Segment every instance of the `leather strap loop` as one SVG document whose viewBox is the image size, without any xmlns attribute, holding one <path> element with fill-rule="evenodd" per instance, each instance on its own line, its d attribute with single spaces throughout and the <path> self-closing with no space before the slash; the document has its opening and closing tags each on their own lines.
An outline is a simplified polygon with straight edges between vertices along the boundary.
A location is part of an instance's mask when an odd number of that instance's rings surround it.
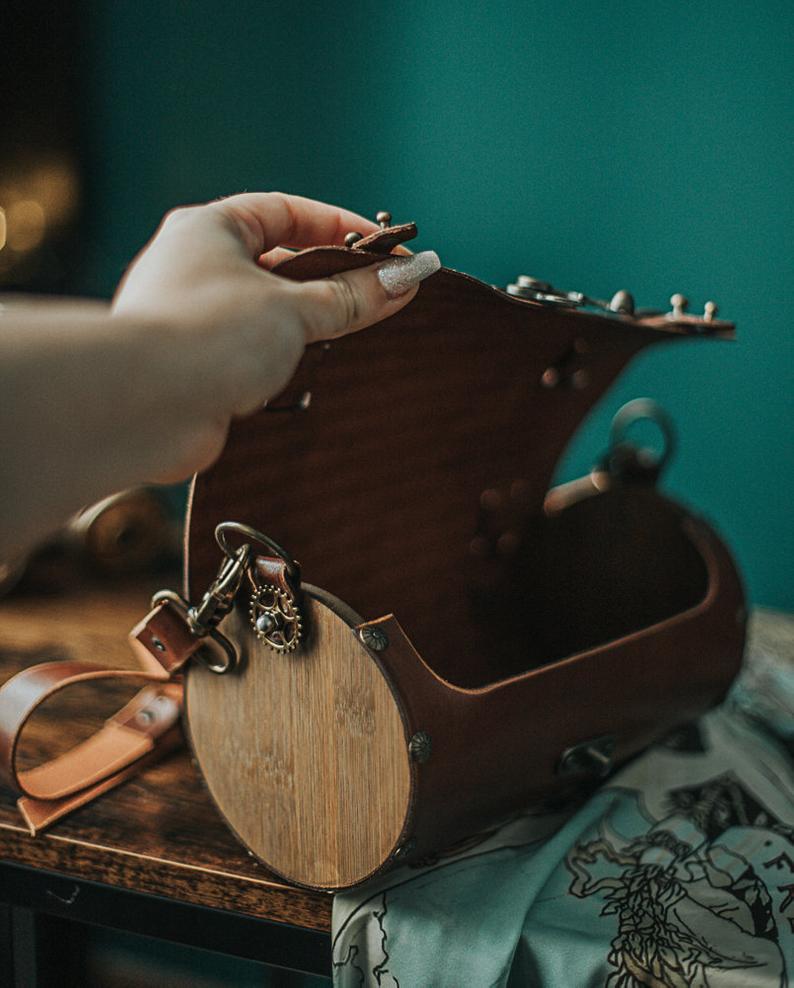
<svg viewBox="0 0 794 988">
<path fill-rule="evenodd" d="M 142 668 L 119 669 L 81 661 L 46 662 L 23 670 L 0 687 L 0 777 L 22 795 L 17 804 L 33 834 L 58 818 L 113 787 L 181 744 L 182 738 L 179 722 L 182 700 L 182 683 L 174 680 L 190 657 L 202 646 L 204 640 L 193 635 L 178 608 L 168 601 L 157 606 L 130 633 L 130 642 Z M 101 730 L 60 756 L 34 768 L 21 771 L 17 769 L 17 753 L 22 729 L 36 710 L 55 693 L 78 683 L 109 680 L 143 680 L 150 683 L 108 721 Z"/>
<path fill-rule="evenodd" d="M 300 584 L 294 584 L 289 577 L 285 561 L 278 557 L 272 557 L 258 556 L 255 561 L 254 568 L 257 577 L 264 583 L 273 585 L 293 597 L 299 594 Z"/>
<path fill-rule="evenodd" d="M 417 237 L 417 227 L 415 223 L 406 223 L 376 231 L 356 242 L 352 249 L 356 251 L 388 255 L 394 247 Z"/>
</svg>

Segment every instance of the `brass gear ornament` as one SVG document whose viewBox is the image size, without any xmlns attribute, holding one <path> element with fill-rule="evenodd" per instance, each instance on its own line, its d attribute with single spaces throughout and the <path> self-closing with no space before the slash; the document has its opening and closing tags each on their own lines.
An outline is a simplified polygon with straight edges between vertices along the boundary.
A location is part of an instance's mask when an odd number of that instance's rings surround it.
<svg viewBox="0 0 794 988">
<path fill-rule="evenodd" d="M 302 624 L 301 615 L 293 597 L 285 591 L 271 584 L 265 584 L 258 587 L 251 596 L 249 612 L 251 624 L 257 638 L 274 651 L 282 653 L 293 651 L 301 641 L 302 633 Z"/>
</svg>

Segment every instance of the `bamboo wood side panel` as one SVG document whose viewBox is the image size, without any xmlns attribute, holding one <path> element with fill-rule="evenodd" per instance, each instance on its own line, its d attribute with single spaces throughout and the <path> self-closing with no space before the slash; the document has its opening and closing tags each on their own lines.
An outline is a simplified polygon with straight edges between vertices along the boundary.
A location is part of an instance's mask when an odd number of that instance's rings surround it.
<svg viewBox="0 0 794 988">
<path fill-rule="evenodd" d="M 387 859 L 398 842 L 409 808 L 410 770 L 406 733 L 400 713 L 384 675 L 347 620 L 307 593 L 302 605 L 308 635 L 295 652 L 280 655 L 258 641 L 249 624 L 244 602 L 229 616 L 223 630 L 242 646 L 242 667 L 221 677 L 194 663 L 187 679 L 187 731 L 212 797 L 236 834 L 261 860 L 285 878 L 303 884 L 330 888 L 359 882 Z"/>
</svg>

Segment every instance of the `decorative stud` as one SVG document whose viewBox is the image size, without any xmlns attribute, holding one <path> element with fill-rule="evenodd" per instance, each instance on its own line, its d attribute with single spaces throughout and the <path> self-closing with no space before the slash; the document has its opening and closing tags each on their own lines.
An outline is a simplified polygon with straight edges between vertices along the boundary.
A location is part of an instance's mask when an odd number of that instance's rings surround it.
<svg viewBox="0 0 794 988">
<path fill-rule="evenodd" d="M 628 315 L 633 315 L 635 310 L 635 304 L 633 296 L 626 290 L 618 290 L 612 297 L 609 303 L 609 310 L 615 312 Z"/>
<path fill-rule="evenodd" d="M 480 503 L 483 509 L 490 511 L 495 511 L 502 507 L 504 500 L 502 493 L 497 488 L 488 488 L 481 493 L 480 498 Z"/>
<path fill-rule="evenodd" d="M 712 322 L 718 311 L 718 305 L 712 300 L 705 302 L 703 320 L 705 322 Z"/>
<path fill-rule="evenodd" d="M 585 774 L 599 778 L 605 777 L 611 771 L 616 741 L 612 735 L 586 741 L 566 749 L 563 753 L 558 764 L 557 773 L 562 776 Z"/>
<path fill-rule="evenodd" d="M 683 318 L 689 303 L 687 298 L 683 295 L 679 293 L 674 293 L 670 299 L 670 304 L 672 308 L 671 312 L 669 314 L 669 318 L 673 320 L 679 320 Z"/>
<path fill-rule="evenodd" d="M 576 390 L 582 390 L 588 386 L 590 382 L 590 373 L 585 369 L 577 369 L 571 376 L 571 382 Z"/>
<path fill-rule="evenodd" d="M 541 377 L 541 384 L 546 388 L 551 389 L 557 387 L 560 382 L 561 376 L 558 370 L 553 367 L 548 367 L 543 373 Z"/>
<path fill-rule="evenodd" d="M 279 652 L 291 652 L 296 648 L 302 638 L 302 621 L 300 612 L 292 596 L 285 591 L 271 584 L 266 584 L 257 588 L 252 595 L 249 610 L 251 624 L 257 638 L 273 650 Z"/>
<path fill-rule="evenodd" d="M 520 546 L 521 540 L 520 536 L 516 531 L 508 530 L 500 535 L 497 540 L 496 546 L 498 554 L 504 557 L 509 557 L 515 555 Z"/>
<path fill-rule="evenodd" d="M 393 853 L 393 858 L 396 860 L 401 860 L 411 853 L 416 848 L 416 839 L 410 838 L 398 847 Z"/>
<path fill-rule="evenodd" d="M 389 646 L 389 640 L 385 632 L 379 628 L 370 626 L 365 626 L 359 630 L 359 638 L 366 647 L 374 651 L 379 652 L 383 651 Z"/>
<path fill-rule="evenodd" d="M 255 623 L 254 627 L 257 633 L 262 636 L 265 636 L 276 627 L 276 620 L 271 614 L 265 613 L 260 614 Z"/>
<path fill-rule="evenodd" d="M 476 536 L 469 542 L 469 551 L 472 555 L 479 556 L 485 556 L 489 554 L 491 546 L 487 539 L 481 536 Z"/>
<path fill-rule="evenodd" d="M 354 231 L 352 231 L 345 235 L 344 242 L 346 247 L 351 248 L 359 241 L 364 238 L 362 234 Z"/>
<path fill-rule="evenodd" d="M 158 637 L 153 637 L 151 640 L 151 644 L 157 651 L 164 652 L 166 651 L 166 647 L 164 643 Z"/>
<path fill-rule="evenodd" d="M 391 225 L 392 219 L 391 213 L 387 211 L 379 211 L 375 216 L 376 221 L 382 229 L 385 229 Z"/>
<path fill-rule="evenodd" d="M 418 731 L 411 738 L 408 745 L 408 751 L 411 758 L 416 762 L 422 764 L 428 761 L 432 752 L 432 741 L 430 735 L 424 731 Z"/>
<path fill-rule="evenodd" d="M 534 277 L 525 275 L 519 275 L 516 282 L 517 288 L 530 289 L 542 292 L 549 292 L 554 290 L 550 283 Z"/>
</svg>

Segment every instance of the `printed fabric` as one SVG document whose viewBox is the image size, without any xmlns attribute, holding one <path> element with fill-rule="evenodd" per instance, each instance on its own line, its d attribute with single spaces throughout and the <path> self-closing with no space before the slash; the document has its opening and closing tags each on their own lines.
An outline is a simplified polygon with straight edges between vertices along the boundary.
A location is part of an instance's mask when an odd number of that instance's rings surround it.
<svg viewBox="0 0 794 988">
<path fill-rule="evenodd" d="M 794 618 L 760 611 L 753 616 L 745 666 L 725 703 L 696 722 L 685 725 L 616 774 L 576 811 L 523 814 L 422 866 L 401 868 L 333 899 L 333 984 L 339 988 L 497 988 L 579 986 L 701 988 L 783 988 L 794 970 Z"/>
</svg>

